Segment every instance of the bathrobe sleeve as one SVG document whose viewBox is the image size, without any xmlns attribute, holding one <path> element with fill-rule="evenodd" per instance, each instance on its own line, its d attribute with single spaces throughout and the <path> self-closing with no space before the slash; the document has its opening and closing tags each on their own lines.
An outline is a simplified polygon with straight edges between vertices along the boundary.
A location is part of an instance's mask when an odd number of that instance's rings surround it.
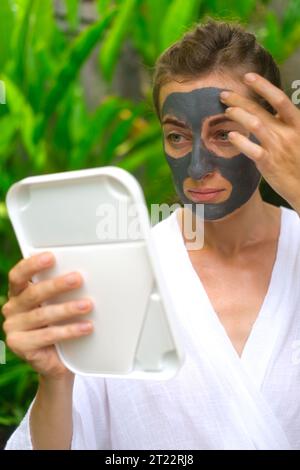
<svg viewBox="0 0 300 470">
<path fill-rule="evenodd" d="M 71 446 L 71 450 L 108 450 L 111 448 L 106 388 L 105 379 L 76 376 L 75 378 L 73 394 L 73 432 Z M 9 439 L 5 448 L 7 450 L 33 450 L 30 428 L 30 415 L 34 400 L 33 400 L 26 414 L 20 424 Z"/>
</svg>

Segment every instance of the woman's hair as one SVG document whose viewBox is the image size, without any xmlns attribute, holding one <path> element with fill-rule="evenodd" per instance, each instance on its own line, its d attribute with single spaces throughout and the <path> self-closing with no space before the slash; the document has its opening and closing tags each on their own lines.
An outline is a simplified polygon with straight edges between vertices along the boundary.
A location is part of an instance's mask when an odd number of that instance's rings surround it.
<svg viewBox="0 0 300 470">
<path fill-rule="evenodd" d="M 183 37 L 164 51 L 158 58 L 155 65 L 153 79 L 153 100 L 156 113 L 160 118 L 159 99 L 160 88 L 170 81 L 178 79 L 193 79 L 215 72 L 234 74 L 237 78 L 241 78 L 244 73 L 252 71 L 260 74 L 276 86 L 282 88 L 279 69 L 272 56 L 266 49 L 257 42 L 255 35 L 246 31 L 240 24 L 210 20 L 206 23 L 197 25 L 191 30 L 185 33 Z M 254 98 L 264 106 L 269 112 L 275 113 L 273 107 L 259 96 L 252 93 Z"/>
</svg>

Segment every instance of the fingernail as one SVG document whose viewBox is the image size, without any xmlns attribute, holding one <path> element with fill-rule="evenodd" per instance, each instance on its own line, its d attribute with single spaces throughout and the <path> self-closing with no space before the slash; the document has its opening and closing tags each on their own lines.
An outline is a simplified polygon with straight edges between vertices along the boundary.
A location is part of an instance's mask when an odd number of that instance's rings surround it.
<svg viewBox="0 0 300 470">
<path fill-rule="evenodd" d="M 225 109 L 225 113 L 229 113 L 232 109 L 232 107 L 229 107 Z"/>
<path fill-rule="evenodd" d="M 91 302 L 88 300 L 80 300 L 76 302 L 76 307 L 80 310 L 86 310 L 91 306 Z"/>
<path fill-rule="evenodd" d="M 46 265 L 50 264 L 50 263 L 52 260 L 52 255 L 50 253 L 47 253 L 43 254 L 39 257 L 39 261 L 42 266 L 46 266 Z"/>
<path fill-rule="evenodd" d="M 78 326 L 79 330 L 83 332 L 86 332 L 91 330 L 92 328 L 92 323 L 90 322 L 81 322 Z"/>
<path fill-rule="evenodd" d="M 255 81 L 257 77 L 256 76 L 254 73 L 246 73 L 244 76 L 245 80 L 250 82 Z"/>
<path fill-rule="evenodd" d="M 72 273 L 73 274 L 70 274 L 65 277 L 65 281 L 68 285 L 72 286 L 77 284 L 78 282 L 78 277 L 77 275 Z"/>
<path fill-rule="evenodd" d="M 229 97 L 229 92 L 227 91 L 223 91 L 220 93 L 220 97 L 225 99 Z"/>
</svg>

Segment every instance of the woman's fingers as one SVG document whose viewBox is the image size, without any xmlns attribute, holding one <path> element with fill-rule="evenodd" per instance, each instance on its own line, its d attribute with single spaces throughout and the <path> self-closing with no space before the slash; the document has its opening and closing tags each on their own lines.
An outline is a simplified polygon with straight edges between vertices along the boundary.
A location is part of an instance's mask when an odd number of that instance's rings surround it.
<svg viewBox="0 0 300 470">
<path fill-rule="evenodd" d="M 267 146 L 271 143 L 272 135 L 268 128 L 264 124 L 264 123 L 258 116 L 251 114 L 243 109 L 238 107 L 228 107 L 225 112 L 228 117 L 239 123 L 259 140 L 263 146 Z"/>
<path fill-rule="evenodd" d="M 29 282 L 33 276 L 46 269 L 51 268 L 56 260 L 50 252 L 44 252 L 21 261 L 12 269 L 9 275 L 9 299 L 2 309 L 5 320 L 2 327 L 6 333 L 6 343 L 13 352 L 31 364 L 33 368 L 41 374 L 52 376 L 59 376 L 66 373 L 67 369 L 62 363 L 53 345 L 61 341 L 80 337 L 90 334 L 93 330 L 92 322 L 85 319 L 83 315 L 92 311 L 92 302 L 86 299 L 58 304 L 40 305 L 61 294 L 81 287 L 83 281 L 79 273 L 74 272 L 66 275 L 33 283 Z"/>
<path fill-rule="evenodd" d="M 48 252 L 40 253 L 29 258 L 23 259 L 13 267 L 9 273 L 9 297 L 18 295 L 23 290 L 27 287 L 28 283 L 32 278 L 36 274 L 41 271 L 48 269 L 54 265 L 55 259 L 52 253 Z"/>
<path fill-rule="evenodd" d="M 231 90 L 227 90 L 220 93 L 220 100 L 228 106 L 233 107 L 238 107 L 243 109 L 248 112 L 252 115 L 257 116 L 260 120 L 266 124 L 269 123 L 274 123 L 274 116 L 269 112 L 265 109 L 258 103 L 252 99 L 250 99 Z"/>
<path fill-rule="evenodd" d="M 20 293 L 17 297 L 11 297 L 8 303 L 3 308 L 3 313 L 7 318 L 11 314 L 21 313 L 22 312 L 32 310 L 42 303 L 62 293 L 64 293 L 77 288 L 82 284 L 82 279 L 79 273 L 74 272 L 56 278 L 35 283 L 29 284 L 27 288 Z"/>
<path fill-rule="evenodd" d="M 25 331 L 42 328 L 62 321 L 69 320 L 79 315 L 83 315 L 89 313 L 92 309 L 92 303 L 88 298 L 76 301 L 68 302 L 61 304 L 56 304 L 39 307 L 29 312 L 21 313 L 17 315 L 13 315 L 7 318 L 3 325 L 3 328 L 7 335 L 11 331 Z"/>
<path fill-rule="evenodd" d="M 237 132 L 231 132 L 228 134 L 228 138 L 233 145 L 242 153 L 246 155 L 259 165 L 259 164 L 264 158 L 266 153 L 264 149 L 259 145 L 251 141 L 245 136 Z"/>
<path fill-rule="evenodd" d="M 270 103 L 273 108 L 278 112 L 282 120 L 287 123 L 293 124 L 299 122 L 299 114 L 297 109 L 285 93 L 266 79 L 263 77 L 255 73 L 247 73 L 244 77 L 245 83 L 249 86 L 259 95 L 263 97 L 266 101 Z"/>
<path fill-rule="evenodd" d="M 12 333 L 8 333 L 6 341 L 9 348 L 16 353 L 16 354 L 26 358 L 26 354 L 45 347 L 53 345 L 63 340 L 71 339 L 90 334 L 92 330 L 93 326 L 91 321 L 81 321 L 81 322 L 60 326 L 52 326 L 45 328 L 29 331 L 13 331 Z"/>
</svg>

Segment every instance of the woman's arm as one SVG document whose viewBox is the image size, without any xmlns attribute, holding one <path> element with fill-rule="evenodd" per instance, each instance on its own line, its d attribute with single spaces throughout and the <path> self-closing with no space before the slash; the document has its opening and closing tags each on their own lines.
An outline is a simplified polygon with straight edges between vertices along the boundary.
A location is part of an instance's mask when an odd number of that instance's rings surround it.
<svg viewBox="0 0 300 470">
<path fill-rule="evenodd" d="M 34 449 L 70 449 L 72 434 L 72 394 L 74 375 L 64 365 L 61 361 L 54 345 L 59 341 L 83 336 L 92 332 L 92 325 L 90 321 L 82 321 L 82 315 L 91 312 L 92 304 L 89 298 L 60 304 L 44 305 L 44 302 L 66 292 L 79 288 L 83 281 L 77 272 L 32 284 L 30 280 L 34 275 L 53 266 L 55 261 L 52 253 L 44 253 L 21 261 L 9 272 L 9 300 L 3 307 L 2 311 L 5 318 L 3 328 L 6 334 L 6 342 L 12 351 L 27 362 L 39 373 L 40 379 L 38 391 L 30 413 L 30 436 Z M 28 426 L 23 436 L 29 448 Z M 57 324 L 68 319 L 68 324 Z"/>
<path fill-rule="evenodd" d="M 35 449 L 71 449 L 72 434 L 73 430 L 72 423 L 72 396 L 74 377 L 71 375 L 56 379 L 40 376 L 38 392 L 31 410 L 30 418 L 30 431 L 33 447 Z"/>
</svg>

